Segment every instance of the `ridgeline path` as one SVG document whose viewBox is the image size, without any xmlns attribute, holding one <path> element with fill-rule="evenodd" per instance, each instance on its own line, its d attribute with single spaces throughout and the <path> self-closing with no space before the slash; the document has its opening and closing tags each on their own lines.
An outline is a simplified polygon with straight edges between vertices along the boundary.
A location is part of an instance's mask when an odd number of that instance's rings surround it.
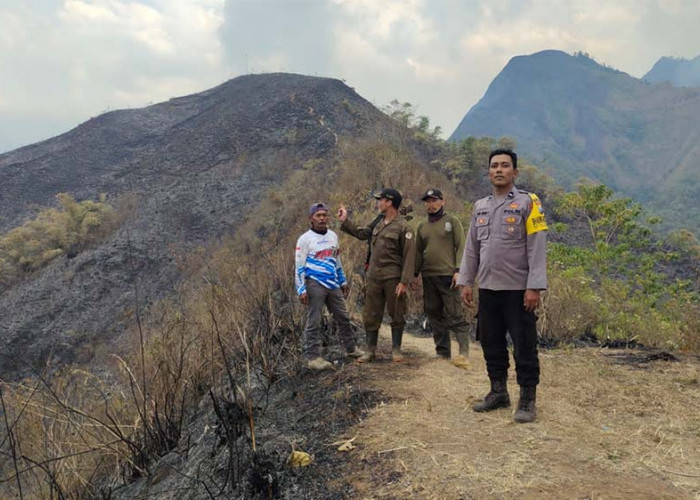
<svg viewBox="0 0 700 500">
<path fill-rule="evenodd" d="M 348 452 L 348 465 L 341 481 L 351 483 L 356 493 L 351 498 L 372 499 L 663 499 L 700 499 L 700 400 L 699 365 L 697 357 L 679 362 L 650 360 L 643 352 L 588 348 L 540 351 L 542 374 L 537 403 L 538 419 L 534 424 L 515 424 L 511 418 L 519 396 L 512 365 L 509 381 L 512 408 L 479 414 L 471 411 L 471 403 L 488 392 L 488 382 L 480 345 L 472 343 L 469 370 L 459 369 L 446 360 L 430 359 L 434 351 L 432 339 L 407 334 L 404 341 L 405 363 L 392 363 L 389 359 L 390 332 L 383 330 L 380 335 L 380 361 L 366 365 L 348 364 L 343 369 L 358 370 L 362 383 L 385 394 L 389 400 L 374 408 L 344 436 L 331 436 L 330 441 L 355 437 L 356 448 Z"/>
</svg>

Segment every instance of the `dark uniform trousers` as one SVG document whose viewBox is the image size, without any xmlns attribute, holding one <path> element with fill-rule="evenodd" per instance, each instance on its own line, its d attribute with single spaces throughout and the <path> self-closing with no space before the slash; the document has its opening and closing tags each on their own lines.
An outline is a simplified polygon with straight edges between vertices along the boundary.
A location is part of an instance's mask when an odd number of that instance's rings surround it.
<svg viewBox="0 0 700 500">
<path fill-rule="evenodd" d="M 513 344 L 517 379 L 518 384 L 522 386 L 536 386 L 539 382 L 540 371 L 537 350 L 536 316 L 534 312 L 527 312 L 523 304 L 525 290 L 509 290 L 497 291 L 485 289 L 479 289 L 478 315 L 479 319 L 479 335 L 487 367 L 487 371 L 490 379 L 503 380 L 507 378 L 509 363 L 506 334 L 510 333 Z"/>
<path fill-rule="evenodd" d="M 460 343 L 465 343 L 468 349 L 469 327 L 463 313 L 461 296 L 459 288 L 451 288 L 452 276 L 433 276 L 423 277 L 423 292 L 424 310 L 430 322 L 436 347 L 436 353 L 441 356 L 449 357 L 451 353 L 450 330 L 454 332 Z"/>
<path fill-rule="evenodd" d="M 395 296 L 396 287 L 400 282 L 400 278 L 394 278 L 378 279 L 369 277 L 366 283 L 365 304 L 363 310 L 363 322 L 366 331 L 379 331 L 383 318 L 385 305 L 391 321 L 390 325 L 393 328 L 405 326 L 406 296 L 405 294 L 398 298 Z"/>
</svg>

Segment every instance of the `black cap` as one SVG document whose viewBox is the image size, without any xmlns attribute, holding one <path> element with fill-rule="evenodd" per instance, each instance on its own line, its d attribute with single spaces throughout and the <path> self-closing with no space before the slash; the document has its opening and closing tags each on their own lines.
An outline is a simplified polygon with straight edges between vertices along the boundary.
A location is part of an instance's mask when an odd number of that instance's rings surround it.
<svg viewBox="0 0 700 500">
<path fill-rule="evenodd" d="M 402 201 L 402 197 L 401 193 L 397 190 L 392 188 L 384 188 L 380 193 L 376 193 L 373 195 L 375 199 L 379 199 L 384 198 L 392 201 L 392 205 L 396 208 L 400 208 L 399 207 Z"/>
<path fill-rule="evenodd" d="M 311 205 L 309 211 L 309 216 L 311 216 L 320 210 L 324 210 L 324 211 L 328 212 L 329 210 L 327 205 L 321 202 L 319 202 Z"/>
<path fill-rule="evenodd" d="M 443 193 L 439 189 L 431 188 L 429 188 L 422 197 L 421 200 L 424 201 L 428 198 L 434 198 L 442 200 L 444 199 Z"/>
</svg>

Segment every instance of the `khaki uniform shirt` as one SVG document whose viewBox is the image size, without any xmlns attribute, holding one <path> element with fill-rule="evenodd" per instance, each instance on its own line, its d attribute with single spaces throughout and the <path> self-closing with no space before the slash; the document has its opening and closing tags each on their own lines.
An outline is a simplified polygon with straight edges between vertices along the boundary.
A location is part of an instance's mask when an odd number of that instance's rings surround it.
<svg viewBox="0 0 700 500">
<path fill-rule="evenodd" d="M 465 240 L 463 227 L 459 219 L 451 214 L 444 214 L 439 220 L 432 222 L 425 220 L 420 223 L 416 231 L 416 268 L 415 275 L 421 274 L 426 277 L 431 276 L 452 276 L 459 268 L 463 253 Z"/>
<path fill-rule="evenodd" d="M 401 283 L 408 284 L 413 278 L 415 262 L 415 237 L 405 218 L 399 215 L 386 225 L 383 220 L 378 223 L 370 233 L 369 227 L 358 228 L 350 219 L 346 219 L 341 226 L 341 230 L 361 240 L 366 240 L 371 237 L 371 255 L 367 275 L 368 279 L 379 279 L 400 278 Z"/>
<path fill-rule="evenodd" d="M 537 196 L 514 187 L 506 196 L 505 200 L 498 202 L 492 194 L 476 202 L 467 236 L 466 246 L 460 266 L 457 284 L 471 287 L 477 280 L 479 288 L 494 290 L 521 290 L 528 289 L 543 290 L 547 288 L 546 264 L 546 234 L 547 228 L 541 203 Z"/>
</svg>

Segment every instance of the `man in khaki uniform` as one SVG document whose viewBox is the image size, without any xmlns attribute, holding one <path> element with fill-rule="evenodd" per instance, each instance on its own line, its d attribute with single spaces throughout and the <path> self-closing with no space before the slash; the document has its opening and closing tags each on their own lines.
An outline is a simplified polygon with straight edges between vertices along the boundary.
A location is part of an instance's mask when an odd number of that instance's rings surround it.
<svg viewBox="0 0 700 500">
<path fill-rule="evenodd" d="M 469 328 L 464 315 L 460 293 L 457 287 L 457 279 L 465 241 L 464 232 L 461 222 L 456 216 L 445 213 L 443 192 L 434 188 L 426 191 L 422 198 L 426 207 L 428 218 L 420 223 L 416 231 L 416 267 L 415 276 L 422 275 L 424 311 L 429 320 L 433 333 L 437 356 L 446 359 L 451 359 L 450 330 L 454 331 L 459 344 L 460 366 L 465 365 L 469 350 Z"/>
<path fill-rule="evenodd" d="M 462 287 L 462 298 L 467 306 L 473 306 L 473 286 L 478 281 L 479 293 L 478 315 L 479 319 L 479 333 L 491 385 L 491 389 L 482 402 L 473 405 L 473 411 L 482 412 L 510 406 L 510 400 L 506 385 L 509 363 L 506 335 L 508 332 L 513 342 L 517 381 L 520 387 L 520 400 L 513 418 L 518 423 L 535 421 L 536 387 L 539 383 L 540 369 L 537 350 L 536 309 L 540 301 L 540 293 L 547 288 L 546 261 L 546 237 L 547 227 L 541 202 L 536 195 L 516 188 L 514 182 L 518 174 L 516 153 L 507 149 L 499 149 L 491 152 L 489 159 L 489 178 L 493 186 L 493 193 L 475 203 L 457 283 Z"/>
<path fill-rule="evenodd" d="M 397 362 L 402 361 L 401 344 L 405 323 L 406 295 L 408 287 L 413 277 L 415 264 L 415 240 L 414 235 L 405 218 L 399 215 L 398 211 L 402 200 L 401 194 L 395 189 L 388 188 L 375 195 L 378 210 L 384 217 L 373 227 L 358 227 L 348 217 L 347 211 L 342 204 L 338 212 L 338 219 L 342 222 L 341 230 L 361 240 L 370 239 L 370 257 L 367 272 L 365 304 L 363 311 L 363 319 L 367 340 L 367 352 L 357 361 L 369 362 L 375 359 L 379 332 L 385 307 L 391 319 L 392 341 L 392 359 Z"/>
</svg>

